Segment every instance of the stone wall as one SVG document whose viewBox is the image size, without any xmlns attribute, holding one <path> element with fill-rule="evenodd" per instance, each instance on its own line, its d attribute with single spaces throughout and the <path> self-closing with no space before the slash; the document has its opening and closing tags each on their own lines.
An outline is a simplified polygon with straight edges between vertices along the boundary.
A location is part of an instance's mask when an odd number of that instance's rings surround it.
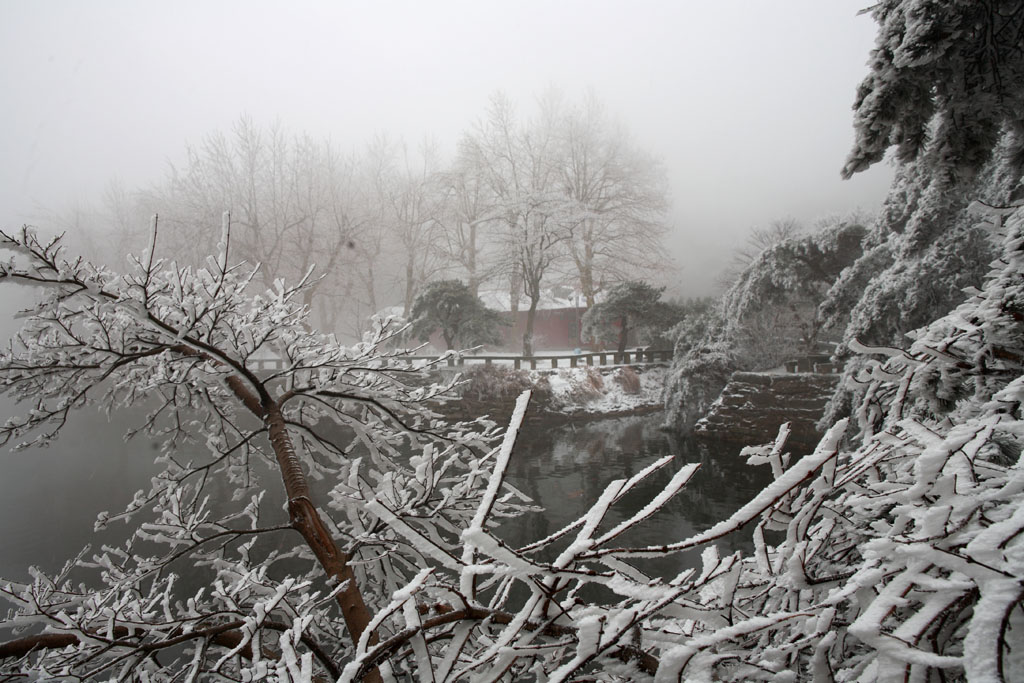
<svg viewBox="0 0 1024 683">
<path fill-rule="evenodd" d="M 735 372 L 707 414 L 697 422 L 694 431 L 698 436 L 751 445 L 766 443 L 774 440 L 782 423 L 791 421 L 791 435 L 788 443 L 793 446 L 813 446 L 820 439 L 815 424 L 821 417 L 840 377 L 836 374 L 798 373 L 775 374 L 747 372 Z"/>
</svg>

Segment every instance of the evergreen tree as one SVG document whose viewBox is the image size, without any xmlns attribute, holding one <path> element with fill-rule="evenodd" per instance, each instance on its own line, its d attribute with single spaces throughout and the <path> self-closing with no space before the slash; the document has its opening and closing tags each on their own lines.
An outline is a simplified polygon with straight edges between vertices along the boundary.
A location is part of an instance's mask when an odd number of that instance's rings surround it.
<svg viewBox="0 0 1024 683">
<path fill-rule="evenodd" d="M 928 164 L 953 171 L 978 169 L 987 162 L 1000 134 L 1009 129 L 1020 130 L 1024 105 L 1024 50 L 1021 43 L 1024 30 L 1024 4 L 1019 0 L 980 2 L 973 0 L 881 0 L 870 9 L 880 28 L 869 64 L 871 70 L 858 89 L 854 106 L 856 141 L 842 172 L 847 178 L 881 160 L 889 148 L 895 146 L 900 162 L 926 157 Z"/>
<path fill-rule="evenodd" d="M 833 324 L 845 324 L 844 346 L 860 343 L 904 346 L 909 335 L 960 302 L 964 289 L 979 287 L 998 248 L 995 232 L 980 226 L 973 202 L 1004 207 L 1020 200 L 1024 167 L 1024 61 L 1021 38 L 1024 27 L 1024 3 L 1019 0 L 994 2 L 884 0 L 871 9 L 880 29 L 867 78 L 860 85 L 855 104 L 855 145 L 842 172 L 846 178 L 882 159 L 888 149 L 894 146 L 899 167 L 885 204 L 866 238 L 864 255 L 837 280 L 822 305 L 822 314 Z M 843 392 L 864 385 L 845 380 L 825 419 L 830 421 L 847 414 L 859 399 Z M 861 360 L 846 364 L 848 380 L 861 371 Z"/>
<path fill-rule="evenodd" d="M 448 349 L 486 344 L 496 344 L 501 342 L 499 327 L 504 324 L 497 312 L 487 308 L 481 300 L 473 294 L 467 285 L 458 280 L 446 280 L 430 283 L 416 299 L 412 308 L 412 332 L 423 341 L 427 341 L 434 332 L 440 331 Z"/>
<path fill-rule="evenodd" d="M 583 335 L 614 343 L 619 354 L 624 353 L 631 334 L 636 335 L 643 343 L 651 341 L 678 321 L 683 316 L 679 307 L 660 300 L 665 288 L 653 286 L 643 281 L 628 281 L 613 286 L 609 291 L 606 300 L 591 307 L 584 315 L 582 321 Z"/>
<path fill-rule="evenodd" d="M 835 329 L 835 324 L 820 314 L 819 306 L 826 293 L 844 270 L 859 258 L 866 229 L 858 220 L 840 218 L 823 221 L 818 231 L 806 235 L 790 237 L 765 250 L 741 272 L 723 300 L 723 317 L 727 323 L 726 333 L 736 346 L 748 369 L 767 369 L 792 356 L 815 351 L 823 337 Z"/>
</svg>

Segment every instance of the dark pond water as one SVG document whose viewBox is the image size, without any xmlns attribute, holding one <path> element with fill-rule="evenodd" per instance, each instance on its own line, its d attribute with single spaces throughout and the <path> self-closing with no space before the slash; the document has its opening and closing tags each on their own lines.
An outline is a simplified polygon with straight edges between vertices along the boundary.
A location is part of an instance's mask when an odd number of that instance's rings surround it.
<svg viewBox="0 0 1024 683">
<path fill-rule="evenodd" d="M 664 486 L 674 471 L 687 462 L 701 463 L 701 469 L 683 492 L 635 534 L 623 540 L 630 544 L 661 544 L 685 538 L 716 523 L 743 504 L 768 482 L 769 472 L 746 466 L 733 446 L 716 447 L 666 435 L 657 428 L 662 416 L 658 415 L 610 419 L 558 426 L 532 425 L 525 427 L 510 465 L 509 481 L 545 508 L 544 512 L 531 513 L 502 528 L 499 533 L 512 545 L 531 542 L 561 528 L 588 510 L 611 480 L 629 477 L 661 455 L 674 454 L 674 461 L 614 507 L 607 522 L 616 523 L 641 507 Z M 100 511 L 121 511 L 139 488 L 146 487 L 154 471 L 146 441 L 122 442 L 120 428 L 89 410 L 76 416 L 63 437 L 50 448 L 0 452 L 0 578 L 27 579 L 27 567 L 34 564 L 50 572 L 57 569 L 86 543 L 116 542 L 125 529 L 115 523 L 98 539 L 93 533 L 93 522 Z M 649 571 L 671 576 L 696 561 L 695 557 L 675 556 L 649 564 Z M 741 537 L 719 544 L 729 550 L 747 547 Z"/>
<path fill-rule="evenodd" d="M 124 537 L 124 527 L 114 523 L 102 537 L 93 534 L 93 525 L 99 511 L 122 511 L 138 489 L 148 487 L 149 478 L 158 472 L 150 457 L 151 444 L 137 440 L 125 444 L 122 436 L 125 428 L 110 423 L 100 414 L 91 409 L 75 414 L 59 439 L 46 448 L 32 448 L 14 452 L 7 448 L 0 450 L 0 578 L 21 580 L 28 577 L 27 566 L 34 565 L 48 571 L 58 570 L 87 543 L 115 542 Z M 15 412 L 8 403 L 0 403 L 0 415 L 4 419 Z"/>
<path fill-rule="evenodd" d="M 673 461 L 640 484 L 613 507 L 602 526 L 610 526 L 631 516 L 659 493 L 675 471 L 687 463 L 700 463 L 700 469 L 685 488 L 650 519 L 620 540 L 621 544 L 631 546 L 664 544 L 685 539 L 724 519 L 757 494 L 772 478 L 767 468 L 747 466 L 735 445 L 709 443 L 667 434 L 657 429 L 663 419 L 660 413 L 646 416 L 617 418 L 552 427 L 538 426 L 525 428 L 511 462 L 509 481 L 544 507 L 544 512 L 531 513 L 500 530 L 500 535 L 513 546 L 535 541 L 566 526 L 588 511 L 611 481 L 628 478 L 663 455 L 673 455 Z M 667 577 L 699 562 L 698 551 L 645 562 L 648 571 Z M 723 552 L 750 548 L 749 534 L 739 534 L 717 543 Z"/>
</svg>

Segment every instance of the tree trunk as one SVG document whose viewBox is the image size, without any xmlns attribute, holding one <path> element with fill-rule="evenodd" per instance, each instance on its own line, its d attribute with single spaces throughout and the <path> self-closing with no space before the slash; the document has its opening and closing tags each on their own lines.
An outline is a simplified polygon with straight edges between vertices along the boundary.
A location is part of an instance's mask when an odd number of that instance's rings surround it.
<svg viewBox="0 0 1024 683">
<path fill-rule="evenodd" d="M 366 271 L 366 292 L 371 313 L 374 314 L 378 312 L 375 288 L 375 282 L 376 276 L 374 269 L 373 262 L 367 258 Z"/>
<path fill-rule="evenodd" d="M 268 399 L 263 402 L 264 423 L 268 426 L 270 441 L 280 469 L 288 501 L 288 510 L 291 524 L 301 535 L 314 554 L 324 571 L 345 587 L 336 597 L 353 643 L 357 643 L 370 622 L 371 616 L 359 588 L 347 554 L 340 550 L 325 525 L 310 497 L 308 482 L 289 435 L 279 405 Z M 382 679 L 379 670 L 374 667 L 363 679 L 369 683 L 379 683 Z M 370 645 L 377 644 L 377 634 L 371 634 L 369 641 Z"/>
<path fill-rule="evenodd" d="M 510 286 L 510 309 L 513 319 L 517 316 L 519 310 L 520 296 L 520 292 L 523 282 L 517 267 L 514 267 L 513 272 L 511 273 L 509 282 Z"/>
<path fill-rule="evenodd" d="M 467 259 L 467 286 L 473 297 L 479 296 L 479 280 L 477 270 L 477 257 L 476 248 L 477 236 L 476 238 L 477 228 L 475 222 L 469 222 L 469 241 Z"/>
<path fill-rule="evenodd" d="M 406 265 L 405 282 L 405 291 L 403 315 L 405 319 L 409 318 L 413 302 L 415 290 L 415 270 L 413 258 L 411 256 Z"/>
<path fill-rule="evenodd" d="M 581 288 L 586 301 L 586 307 L 590 310 L 596 303 L 596 294 L 594 280 L 594 249 L 592 239 L 585 239 L 583 265 L 580 272 Z"/>
<path fill-rule="evenodd" d="M 268 429 L 268 437 L 279 467 L 287 498 L 290 524 L 300 533 L 326 574 L 346 587 L 336 597 L 353 644 L 357 644 L 370 622 L 371 615 L 359 588 L 347 554 L 340 550 L 322 520 L 312 501 L 307 478 L 290 437 L 279 405 L 253 377 L 247 380 L 256 383 L 255 391 L 240 374 L 229 374 L 224 381 L 235 395 L 250 412 L 261 419 Z M 186 356 L 210 358 L 207 354 L 185 345 L 180 345 L 172 348 Z M 374 668 L 364 676 L 365 683 L 383 683 L 378 669 Z M 380 641 L 374 632 L 369 638 L 369 645 L 375 645 Z"/>
<path fill-rule="evenodd" d="M 620 326 L 618 344 L 618 349 L 617 351 L 619 355 L 623 355 L 625 353 L 628 340 L 629 329 L 628 326 L 628 318 L 624 316 L 620 319 Z"/>
<path fill-rule="evenodd" d="M 532 357 L 534 354 L 534 349 L 533 342 L 536 312 L 540 299 L 531 297 L 530 302 L 530 306 L 527 313 L 526 328 L 523 337 L 523 355 L 526 357 Z"/>
</svg>

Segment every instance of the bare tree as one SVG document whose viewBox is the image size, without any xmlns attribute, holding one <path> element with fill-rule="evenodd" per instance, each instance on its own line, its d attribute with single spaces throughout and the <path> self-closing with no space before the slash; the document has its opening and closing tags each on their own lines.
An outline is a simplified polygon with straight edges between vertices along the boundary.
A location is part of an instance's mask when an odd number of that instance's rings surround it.
<svg viewBox="0 0 1024 683">
<path fill-rule="evenodd" d="M 171 168 L 168 180 L 145 194 L 145 205 L 161 213 L 168 244 L 181 261 L 198 264 L 205 254 L 214 252 L 222 213 L 230 210 L 238 255 L 261 266 L 258 278 L 269 288 L 277 278 L 299 279 L 317 262 L 320 275 L 304 291 L 305 303 L 315 309 L 321 321 L 337 318 L 330 296 L 318 299 L 319 293 L 343 290 L 341 272 L 356 261 L 355 244 L 368 219 L 359 200 L 356 157 L 342 155 L 329 140 L 316 140 L 307 135 L 292 136 L 279 124 L 263 130 L 246 116 L 237 122 L 229 135 L 218 131 L 207 136 L 198 146 L 187 146 L 185 163 Z"/>
<path fill-rule="evenodd" d="M 451 167 L 436 176 L 436 184 L 442 200 L 438 216 L 440 246 L 446 260 L 456 265 L 465 275 L 467 286 L 474 296 L 478 295 L 480 286 L 495 277 L 501 270 L 501 254 L 496 252 L 493 231 L 498 222 L 499 214 L 496 199 L 489 189 L 483 177 L 481 162 L 477 155 L 479 149 L 470 138 L 460 143 L 457 156 Z"/>
<path fill-rule="evenodd" d="M 478 162 L 482 177 L 493 196 L 501 216 L 503 228 L 499 237 L 507 273 L 514 289 L 518 284 L 529 301 L 523 344 L 523 355 L 533 355 L 533 341 L 536 313 L 542 298 L 547 279 L 566 258 L 566 248 L 580 217 L 559 184 L 561 145 L 557 129 L 558 106 L 556 101 L 543 102 L 537 119 L 523 126 L 516 121 L 511 103 L 504 96 L 496 95 L 492 99 L 487 118 L 464 142 Z"/>
<path fill-rule="evenodd" d="M 596 303 L 598 293 L 612 283 L 640 279 L 669 266 L 661 240 L 665 232 L 663 216 L 666 205 L 666 181 L 663 167 L 653 158 L 632 145 L 625 130 L 609 121 L 603 107 L 594 94 L 590 92 L 580 107 L 560 116 L 559 128 L 564 139 L 564 157 L 561 162 L 561 185 L 579 213 L 569 246 L 581 291 L 589 309 Z"/>
<path fill-rule="evenodd" d="M 34 309 L 29 323 L 0 362 L 5 392 L 33 400 L 35 407 L 26 418 L 9 420 L 0 432 L 0 445 L 34 431 L 36 444 L 56 437 L 72 410 L 95 400 L 109 409 L 141 402 L 152 410 L 142 429 L 162 439 L 164 471 L 121 517 L 128 519 L 149 507 L 157 513 L 159 532 L 144 526 L 123 550 L 110 549 L 97 561 L 103 566 L 118 566 L 104 590 L 113 597 L 151 590 L 172 592 L 173 577 L 160 576 L 173 562 L 184 556 L 214 568 L 221 580 L 248 575 L 262 564 L 261 576 L 279 560 L 278 553 L 254 550 L 252 539 L 298 531 L 306 546 L 297 556 L 311 563 L 307 580 L 285 579 L 268 593 L 258 590 L 234 597 L 228 610 L 216 590 L 202 600 L 202 591 L 189 601 L 188 616 L 163 622 L 150 633 L 153 653 L 186 642 L 198 643 L 197 662 L 212 656 L 206 647 L 246 645 L 250 658 L 259 659 L 258 630 L 281 631 L 263 616 L 247 632 L 243 628 L 246 609 L 275 609 L 282 599 L 336 603 L 352 643 L 377 643 L 364 591 L 367 579 L 355 575 L 351 559 L 380 544 L 357 540 L 369 531 L 352 515 L 328 516 L 310 486 L 307 473 L 357 481 L 361 470 L 317 423 L 326 418 L 379 440 L 367 453 L 374 465 L 401 478 L 385 445 L 395 435 L 427 449 L 423 453 L 448 452 L 447 468 L 472 455 L 474 439 L 435 438 L 429 430 L 417 428 L 425 416 L 402 416 L 409 392 L 430 397 L 447 387 L 410 387 L 403 381 L 409 370 L 381 366 L 375 349 L 389 332 L 382 328 L 373 342 L 352 352 L 307 329 L 303 301 L 309 278 L 290 288 L 279 284 L 264 297 L 243 296 L 256 271 L 228 266 L 229 228 L 225 216 L 221 255 L 198 272 L 186 267 L 163 270 L 165 264 L 154 257 L 154 242 L 130 275 L 119 277 L 82 261 L 64 262 L 59 241 L 41 243 L 32 232 L 2 237 L 3 247 L 17 253 L 25 266 L 5 265 L 0 279 L 44 286 L 50 294 Z M 283 524 L 261 525 L 260 487 L 251 469 L 258 460 L 276 469 L 284 489 L 288 518 Z M 212 480 L 225 476 L 243 500 L 241 509 L 213 522 L 206 506 Z M 170 545 L 165 554 L 131 557 L 133 545 L 147 540 Z M 177 450 L 197 441 L 205 443 L 210 452 L 200 461 L 185 461 Z M 87 679 L 121 663 L 87 658 L 81 664 Z M 259 359 L 269 353 L 279 358 L 283 371 L 258 373 Z M 67 608 L 77 601 L 75 592 L 54 586 L 58 593 L 46 596 Z M 437 505 L 436 492 L 425 490 L 412 510 Z M 75 641 L 104 635 L 82 622 Z M 390 566 L 370 570 L 400 581 L 403 569 Z M 327 669 L 338 672 L 321 649 L 306 643 Z M 327 596 L 309 594 L 310 580 L 322 584 Z M 339 532 L 350 539 L 347 550 L 335 539 Z M 131 653 L 123 658 L 134 667 L 143 664 Z M 123 639 L 122 631 L 106 631 L 106 638 Z M 365 680 L 380 680 L 375 668 L 369 669 Z M 238 492 L 255 495 L 247 506 Z"/>
<path fill-rule="evenodd" d="M 65 235 L 68 243 L 92 262 L 120 268 L 128 254 L 140 251 L 146 244 L 150 221 L 153 211 L 146 205 L 145 194 L 127 187 L 121 179 L 115 177 L 109 180 L 96 200 L 91 202 L 77 201 L 69 205 L 43 210 L 35 219 L 35 224 Z"/>
<path fill-rule="evenodd" d="M 387 242 L 392 245 L 396 264 L 396 274 L 402 298 L 403 317 L 408 319 L 414 301 L 421 288 L 443 268 L 442 255 L 438 247 L 441 236 L 437 216 L 440 212 L 441 198 L 436 181 L 438 171 L 437 151 L 431 144 L 422 146 L 419 163 L 415 165 L 404 142 L 398 142 L 389 156 L 390 166 L 378 177 L 380 197 L 384 204 L 384 229 Z"/>
</svg>

